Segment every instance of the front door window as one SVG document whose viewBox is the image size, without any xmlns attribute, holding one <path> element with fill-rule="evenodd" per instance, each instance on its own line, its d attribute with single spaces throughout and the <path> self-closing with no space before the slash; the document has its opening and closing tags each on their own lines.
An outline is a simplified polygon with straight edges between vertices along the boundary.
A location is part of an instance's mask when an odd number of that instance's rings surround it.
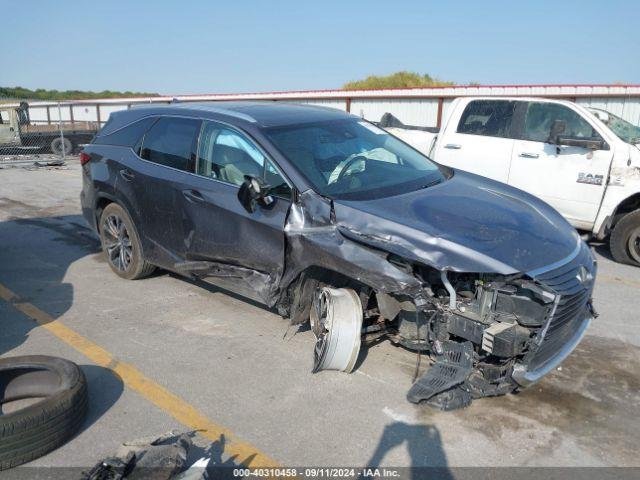
<svg viewBox="0 0 640 480">
<path fill-rule="evenodd" d="M 523 136 L 524 140 L 540 142 L 548 142 L 552 125 L 557 119 L 566 122 L 566 129 L 563 135 L 578 138 L 592 138 L 597 135 L 592 126 L 583 118 L 578 113 L 563 105 L 553 103 L 537 102 L 530 102 L 525 117 Z"/>
<path fill-rule="evenodd" d="M 197 169 L 197 174 L 237 186 L 243 184 L 245 175 L 263 179 L 266 183 L 272 187 L 272 194 L 289 198 L 291 194 L 291 189 L 275 167 L 255 144 L 244 135 L 239 132 L 224 125 L 207 121 L 203 126 L 199 143 Z"/>
</svg>

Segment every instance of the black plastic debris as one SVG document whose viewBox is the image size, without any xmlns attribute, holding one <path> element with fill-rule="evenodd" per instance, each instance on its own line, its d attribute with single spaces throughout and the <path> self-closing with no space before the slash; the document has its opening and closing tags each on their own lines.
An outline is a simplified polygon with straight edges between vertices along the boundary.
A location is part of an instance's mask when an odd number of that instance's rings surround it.
<svg viewBox="0 0 640 480">
<path fill-rule="evenodd" d="M 134 469 L 136 456 L 132 451 L 126 458 L 110 457 L 106 458 L 100 462 L 82 477 L 83 480 L 117 480 L 124 479 Z"/>
<path fill-rule="evenodd" d="M 432 406 L 445 410 L 452 410 L 468 406 L 472 399 L 470 393 L 458 387 L 464 382 L 472 371 L 473 365 L 473 347 L 471 342 L 458 343 L 454 342 L 446 342 L 443 346 L 443 353 L 437 357 L 435 364 L 420 378 L 415 382 L 407 394 L 407 398 L 410 402 L 417 403 L 425 401 Z"/>
<path fill-rule="evenodd" d="M 50 160 L 52 161 L 44 162 L 40 162 L 36 161 L 33 165 L 37 167 L 48 167 L 65 166 L 65 162 L 62 160 Z"/>
<path fill-rule="evenodd" d="M 159 437 L 152 437 L 139 439 L 132 442 L 124 443 L 116 454 L 101 461 L 89 471 L 83 474 L 82 480 L 169 480 L 174 479 L 182 472 L 186 465 L 188 452 L 192 445 L 191 439 L 188 433 L 176 434 L 171 432 Z"/>
</svg>

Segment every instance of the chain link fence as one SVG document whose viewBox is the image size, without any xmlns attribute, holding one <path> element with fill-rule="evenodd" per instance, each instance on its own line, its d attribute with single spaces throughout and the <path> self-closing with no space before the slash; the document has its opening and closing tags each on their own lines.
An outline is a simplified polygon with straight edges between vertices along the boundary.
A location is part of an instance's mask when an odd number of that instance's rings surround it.
<svg viewBox="0 0 640 480">
<path fill-rule="evenodd" d="M 0 99 L 0 166 L 4 164 L 20 164 L 37 162 L 47 165 L 54 165 L 76 160 L 80 150 L 84 144 L 89 143 L 100 126 L 100 122 L 74 118 L 74 109 L 68 105 L 61 103 L 49 105 L 45 108 L 30 108 L 29 101 L 24 99 Z"/>
</svg>

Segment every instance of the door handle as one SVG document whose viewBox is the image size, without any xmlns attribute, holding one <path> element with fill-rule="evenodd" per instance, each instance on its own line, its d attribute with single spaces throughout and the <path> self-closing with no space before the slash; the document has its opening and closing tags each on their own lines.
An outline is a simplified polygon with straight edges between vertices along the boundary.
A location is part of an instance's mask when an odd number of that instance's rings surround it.
<svg viewBox="0 0 640 480">
<path fill-rule="evenodd" d="M 123 169 L 119 171 L 120 176 L 126 181 L 129 182 L 133 180 L 135 176 L 130 170 L 126 169 Z"/>
<path fill-rule="evenodd" d="M 444 147 L 444 148 L 457 150 L 460 149 L 461 149 L 461 145 L 457 144 L 446 144 Z"/>
<path fill-rule="evenodd" d="M 205 200 L 201 193 L 196 190 L 189 189 L 187 190 L 183 190 L 182 193 L 183 195 L 188 201 L 196 203 L 201 203 L 205 201 Z"/>
<path fill-rule="evenodd" d="M 526 158 L 536 159 L 534 158 L 539 158 L 539 154 L 534 153 L 522 152 L 518 155 L 521 157 Z"/>
</svg>

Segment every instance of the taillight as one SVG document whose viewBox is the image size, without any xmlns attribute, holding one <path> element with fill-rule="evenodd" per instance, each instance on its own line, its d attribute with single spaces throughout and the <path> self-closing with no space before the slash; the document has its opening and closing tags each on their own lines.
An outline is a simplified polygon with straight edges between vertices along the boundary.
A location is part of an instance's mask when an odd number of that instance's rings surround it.
<svg viewBox="0 0 640 480">
<path fill-rule="evenodd" d="M 91 157 L 90 156 L 89 154 L 84 152 L 80 152 L 80 164 L 83 165 L 84 165 L 89 162 Z"/>
</svg>

